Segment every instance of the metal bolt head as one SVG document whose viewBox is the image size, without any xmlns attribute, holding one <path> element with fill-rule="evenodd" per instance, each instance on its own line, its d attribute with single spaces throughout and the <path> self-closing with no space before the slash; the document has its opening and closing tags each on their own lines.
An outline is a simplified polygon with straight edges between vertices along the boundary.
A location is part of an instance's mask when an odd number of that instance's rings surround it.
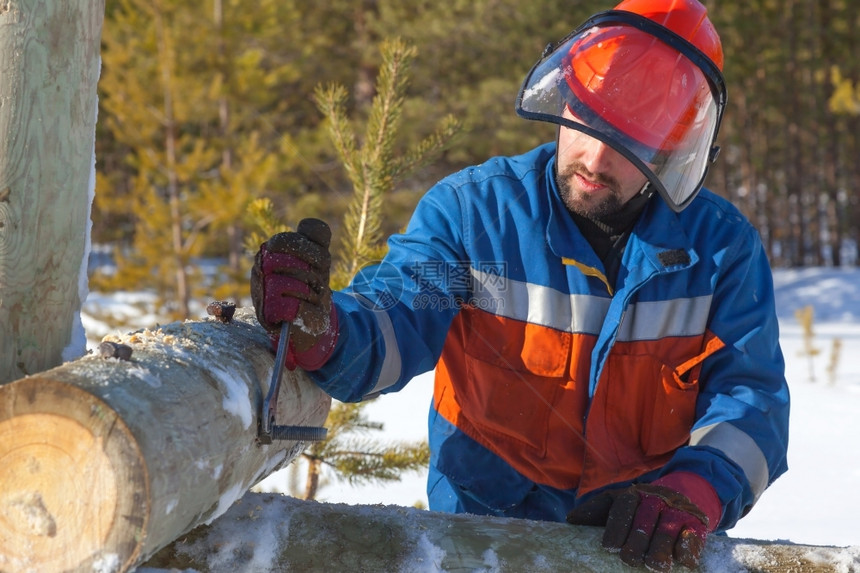
<svg viewBox="0 0 860 573">
<path fill-rule="evenodd" d="M 124 344 L 107 341 L 105 341 L 99 344 L 98 351 L 102 358 L 115 358 L 126 361 L 130 360 L 133 350 L 130 346 Z"/>
<path fill-rule="evenodd" d="M 214 317 L 224 323 L 228 323 L 232 320 L 237 304 L 226 301 L 213 301 L 208 304 L 206 309 L 208 314 Z"/>
</svg>

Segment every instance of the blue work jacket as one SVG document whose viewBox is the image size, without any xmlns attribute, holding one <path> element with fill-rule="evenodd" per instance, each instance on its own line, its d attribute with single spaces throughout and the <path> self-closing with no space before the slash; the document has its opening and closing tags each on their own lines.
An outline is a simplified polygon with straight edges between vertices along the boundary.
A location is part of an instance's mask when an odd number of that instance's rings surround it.
<svg viewBox="0 0 860 573">
<path fill-rule="evenodd" d="M 691 471 L 709 480 L 724 506 L 720 529 L 728 529 L 749 510 L 770 483 L 786 470 L 789 400 L 776 320 L 771 272 L 758 233 L 732 204 L 704 189 L 682 213 L 675 213 L 656 196 L 648 203 L 630 235 L 615 284 L 608 283 L 601 263 L 562 203 L 554 177 L 555 145 L 547 144 L 517 157 L 498 157 L 445 178 L 424 194 L 405 232 L 391 237 L 385 260 L 360 272 L 348 288 L 334 295 L 341 333 L 330 361 L 311 375 L 323 389 L 341 401 L 356 401 L 399 390 L 415 376 L 435 368 L 435 388 L 429 416 L 430 467 L 428 489 L 431 509 L 561 521 L 572 507 L 601 490 L 654 479 L 671 471 Z"/>
</svg>

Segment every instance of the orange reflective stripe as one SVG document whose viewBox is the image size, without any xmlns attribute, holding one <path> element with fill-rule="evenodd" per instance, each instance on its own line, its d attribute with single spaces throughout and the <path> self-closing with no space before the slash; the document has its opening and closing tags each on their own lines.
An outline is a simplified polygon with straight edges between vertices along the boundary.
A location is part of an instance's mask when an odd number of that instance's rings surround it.
<svg viewBox="0 0 860 573">
<path fill-rule="evenodd" d="M 677 367 L 677 370 L 680 375 L 683 375 L 697 367 L 701 369 L 701 363 L 707 358 L 717 351 L 725 347 L 725 342 L 723 341 L 712 332 L 708 331 L 705 335 L 705 340 L 702 351 Z"/>
</svg>

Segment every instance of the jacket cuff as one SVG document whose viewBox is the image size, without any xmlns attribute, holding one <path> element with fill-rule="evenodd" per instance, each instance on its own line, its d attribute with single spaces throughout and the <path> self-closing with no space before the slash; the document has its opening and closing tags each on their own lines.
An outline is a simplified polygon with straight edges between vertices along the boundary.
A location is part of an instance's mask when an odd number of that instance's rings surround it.
<svg viewBox="0 0 860 573">
<path fill-rule="evenodd" d="M 708 517 L 708 530 L 713 531 L 717 529 L 721 520 L 723 512 L 722 504 L 713 486 L 704 478 L 694 473 L 681 471 L 677 471 L 665 475 L 653 482 L 654 485 L 664 486 L 685 496 Z"/>
</svg>

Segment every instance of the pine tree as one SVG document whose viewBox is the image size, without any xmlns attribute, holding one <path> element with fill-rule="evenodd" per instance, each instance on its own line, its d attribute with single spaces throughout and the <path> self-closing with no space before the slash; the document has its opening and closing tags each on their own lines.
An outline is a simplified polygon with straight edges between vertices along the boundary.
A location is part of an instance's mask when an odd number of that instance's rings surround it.
<svg viewBox="0 0 860 573">
<path fill-rule="evenodd" d="M 104 289 L 153 288 L 172 318 L 187 317 L 191 300 L 204 298 L 239 298 L 246 294 L 249 260 L 243 248 L 248 222 L 245 214 L 252 200 L 268 196 L 276 198 L 281 205 L 289 203 L 299 174 L 308 171 L 308 159 L 295 152 L 305 132 L 293 128 L 314 110 L 310 102 L 302 106 L 300 92 L 311 93 L 314 83 L 313 62 L 301 56 L 313 31 L 302 31 L 304 7 L 292 1 L 260 0 L 252 11 L 236 0 L 219 0 L 201 5 L 174 0 L 118 0 L 106 14 L 103 55 L 104 69 L 100 84 L 103 131 L 111 136 L 110 166 L 118 170 L 100 174 L 96 211 L 129 221 L 134 230 L 131 244 L 117 253 L 117 273 L 109 277 L 94 277 L 93 286 Z M 194 267 L 197 257 L 223 257 L 227 262 L 214 284 Z"/>
<path fill-rule="evenodd" d="M 390 194 L 398 180 L 430 162 L 448 146 L 461 127 L 460 122 L 450 115 L 444 118 L 437 130 L 414 147 L 402 153 L 397 152 L 395 145 L 401 120 L 409 69 L 417 50 L 398 39 L 384 42 L 381 47 L 382 63 L 376 83 L 376 94 L 373 100 L 362 143 L 350 123 L 346 110 L 347 90 L 338 84 L 317 88 L 314 99 L 328 121 L 330 137 L 352 185 L 354 194 L 345 219 L 345 232 L 342 244 L 342 262 L 335 270 L 333 282 L 343 284 L 361 268 L 369 263 L 380 259 L 384 251 L 381 234 L 382 206 L 383 198 Z"/>
<path fill-rule="evenodd" d="M 339 477 L 346 479 L 351 485 L 399 480 L 403 472 L 424 469 L 429 462 L 429 448 L 426 441 L 383 444 L 362 434 L 385 429 L 383 424 L 369 420 L 363 410 L 371 401 L 356 403 L 339 403 L 333 407 L 326 421 L 329 437 L 324 441 L 314 443 L 301 455 L 309 465 L 303 499 L 315 499 L 320 488 L 323 467 L 328 467 Z"/>
<path fill-rule="evenodd" d="M 384 198 L 393 190 L 395 182 L 410 172 L 428 163 L 446 147 L 461 127 L 450 115 L 433 134 L 414 147 L 404 152 L 395 150 L 410 62 L 415 56 L 415 49 L 398 40 L 390 40 L 381 45 L 382 62 L 363 138 L 361 144 L 347 114 L 347 92 L 341 85 L 318 87 L 315 100 L 329 123 L 330 136 L 354 190 L 344 221 L 345 234 L 332 278 L 333 288 L 343 287 L 354 273 L 365 265 L 379 260 L 384 252 L 381 224 Z M 322 468 L 326 466 L 351 483 L 398 480 L 401 472 L 425 467 L 429 459 L 429 449 L 426 442 L 383 445 L 372 440 L 355 438 L 356 433 L 382 429 L 382 424 L 370 421 L 361 412 L 368 402 L 355 404 L 335 403 L 326 422 L 328 438 L 312 445 L 303 455 L 309 464 L 304 498 L 314 499 L 319 488 Z M 258 229 L 251 235 L 249 250 L 256 250 L 264 238 L 287 228 L 275 218 L 271 202 L 259 199 L 250 205 L 248 215 Z"/>
<path fill-rule="evenodd" d="M 201 67 L 206 54 L 200 44 L 183 44 L 184 32 L 196 24 L 195 14 L 177 0 L 142 2 L 138 0 L 120 0 L 110 12 L 105 26 L 103 58 L 105 69 L 100 84 L 104 108 L 109 111 L 107 126 L 117 140 L 129 149 L 127 161 L 131 168 L 128 208 L 134 218 L 135 232 L 131 252 L 118 255 L 118 272 L 113 281 L 152 287 L 171 304 L 174 315 L 187 316 L 195 277 L 190 276 L 191 259 L 201 253 L 201 243 L 197 240 L 202 222 L 193 218 L 185 201 L 203 175 L 217 159 L 217 153 L 185 125 L 206 123 L 206 108 L 196 103 L 205 99 L 207 85 L 198 81 L 190 72 Z"/>
</svg>

